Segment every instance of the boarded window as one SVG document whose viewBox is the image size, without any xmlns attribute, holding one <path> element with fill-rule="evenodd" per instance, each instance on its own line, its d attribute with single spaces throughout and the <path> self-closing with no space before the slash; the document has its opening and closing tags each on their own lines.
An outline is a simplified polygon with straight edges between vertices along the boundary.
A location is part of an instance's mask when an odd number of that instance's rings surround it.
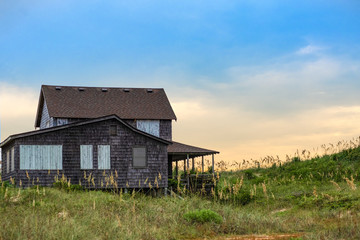
<svg viewBox="0 0 360 240">
<path fill-rule="evenodd" d="M 117 126 L 115 125 L 111 125 L 109 128 L 109 134 L 112 136 L 117 136 Z"/>
<path fill-rule="evenodd" d="M 62 169 L 62 145 L 20 145 L 20 170 L 51 170 Z"/>
<path fill-rule="evenodd" d="M 146 159 L 146 148 L 144 147 L 134 147 L 133 150 L 133 167 L 146 167 L 147 162 Z"/>
<path fill-rule="evenodd" d="M 81 145 L 80 148 L 80 159 L 81 169 L 92 169 L 93 167 L 93 146 L 91 145 Z"/>
<path fill-rule="evenodd" d="M 99 145 L 98 148 L 98 169 L 110 169 L 110 145 Z"/>
<path fill-rule="evenodd" d="M 9 173 L 10 171 L 10 151 L 7 151 L 7 160 L 6 158 L 7 162 L 7 169 L 6 167 L 7 171 L 5 172 Z"/>
<path fill-rule="evenodd" d="M 137 120 L 136 122 L 137 126 L 137 130 L 138 129 L 142 131 L 146 132 L 150 134 L 158 137 L 160 136 L 159 134 L 160 124 L 159 120 Z"/>
<path fill-rule="evenodd" d="M 11 171 L 14 171 L 15 169 L 15 150 L 14 146 L 11 150 Z"/>
</svg>

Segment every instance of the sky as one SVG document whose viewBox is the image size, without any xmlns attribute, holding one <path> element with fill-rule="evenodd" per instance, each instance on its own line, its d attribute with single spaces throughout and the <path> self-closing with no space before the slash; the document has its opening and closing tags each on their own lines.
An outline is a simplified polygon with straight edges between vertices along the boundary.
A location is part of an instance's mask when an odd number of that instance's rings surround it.
<svg viewBox="0 0 360 240">
<path fill-rule="evenodd" d="M 1 142 L 11 134 L 33 130 L 41 84 L 83 86 L 164 88 L 177 116 L 177 121 L 173 123 L 173 140 L 222 152 L 215 159 L 230 162 L 278 155 L 293 154 L 298 149 L 310 149 L 328 143 L 351 139 L 360 136 L 360 2 L 356 0 L 316 0 L 290 1 L 286 0 L 192 1 L 139 1 L 59 0 L 47 1 L 5 0 L 0 2 L 0 108 Z"/>
</svg>

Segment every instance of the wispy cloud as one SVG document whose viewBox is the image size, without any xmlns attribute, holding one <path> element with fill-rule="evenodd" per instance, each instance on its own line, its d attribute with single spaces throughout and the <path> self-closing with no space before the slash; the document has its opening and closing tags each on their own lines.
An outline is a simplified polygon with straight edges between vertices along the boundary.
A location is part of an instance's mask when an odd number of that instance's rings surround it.
<svg viewBox="0 0 360 240">
<path fill-rule="evenodd" d="M 324 48 L 319 46 L 313 45 L 309 44 L 311 45 L 308 45 L 296 51 L 296 54 L 301 55 L 307 55 L 319 53 L 320 51 L 324 49 Z"/>
</svg>

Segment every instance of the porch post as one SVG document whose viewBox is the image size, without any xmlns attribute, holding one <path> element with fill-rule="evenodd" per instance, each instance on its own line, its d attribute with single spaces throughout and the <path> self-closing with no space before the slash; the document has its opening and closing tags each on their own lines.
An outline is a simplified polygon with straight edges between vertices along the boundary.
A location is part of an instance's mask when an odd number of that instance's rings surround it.
<svg viewBox="0 0 360 240">
<path fill-rule="evenodd" d="M 189 154 L 187 154 L 187 169 L 191 168 L 189 166 Z"/>
<path fill-rule="evenodd" d="M 204 156 L 202 156 L 202 173 L 204 173 Z"/>
<path fill-rule="evenodd" d="M 184 161 L 184 167 L 183 165 L 184 170 L 184 174 L 186 174 L 186 158 Z"/>
<path fill-rule="evenodd" d="M 215 175 L 214 166 L 214 154 L 212 154 L 212 167 L 213 175 Z"/>
<path fill-rule="evenodd" d="M 178 179 L 178 160 L 176 160 L 176 179 Z"/>
<path fill-rule="evenodd" d="M 192 157 L 192 169 L 194 172 L 195 168 L 195 164 L 194 157 Z"/>
<path fill-rule="evenodd" d="M 190 182 L 190 175 L 189 177 L 190 174 L 185 175 L 187 176 L 187 186 L 189 190 L 190 188 L 190 184 L 189 186 Z M 187 154 L 187 169 L 189 169 L 189 154 Z"/>
</svg>

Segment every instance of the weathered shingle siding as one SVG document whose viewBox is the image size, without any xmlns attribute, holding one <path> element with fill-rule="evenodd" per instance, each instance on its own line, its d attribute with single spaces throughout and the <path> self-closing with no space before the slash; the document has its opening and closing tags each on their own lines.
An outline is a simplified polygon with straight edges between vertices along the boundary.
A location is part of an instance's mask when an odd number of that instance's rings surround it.
<svg viewBox="0 0 360 240">
<path fill-rule="evenodd" d="M 172 141 L 172 120 L 160 120 L 160 137 L 166 140 L 171 141 Z"/>
<path fill-rule="evenodd" d="M 150 181 L 153 187 L 155 178 L 159 179 L 159 173 L 162 178 L 159 182 L 159 187 L 167 187 L 167 145 L 158 141 L 135 132 L 114 119 L 101 122 L 73 127 L 53 132 L 20 138 L 15 140 L 15 150 L 16 168 L 17 175 L 14 175 L 18 183 L 20 178 L 24 185 L 31 185 L 33 181 L 36 184 L 51 186 L 54 181 L 55 176 L 59 174 L 60 179 L 63 173 L 74 184 L 78 184 L 79 180 L 83 186 L 89 186 L 93 188 L 93 184 L 84 179 L 84 170 L 80 170 L 80 145 L 93 145 L 93 170 L 86 170 L 86 175 L 92 174 L 96 188 L 101 188 L 101 182 L 103 182 L 103 187 L 106 187 L 106 178 L 112 174 L 116 178 L 117 186 L 121 188 L 126 188 L 128 183 L 128 188 L 138 188 L 140 179 L 140 187 L 147 187 Z M 19 146 L 23 144 L 32 145 L 39 145 L 43 144 L 50 145 L 63 145 L 63 170 L 27 170 L 31 180 L 27 178 L 25 170 L 19 170 Z M 132 146 L 146 146 L 147 150 L 147 159 L 148 163 L 146 168 L 136 169 L 132 167 Z M 111 170 L 98 170 L 97 145 L 110 145 L 110 160 Z M 117 125 L 118 136 L 109 136 L 109 125 Z M 143 183 L 148 178 L 147 184 Z M 115 169 L 117 172 L 118 177 L 116 177 Z M 10 176 L 3 175 L 5 178 Z M 104 171 L 106 176 L 103 176 Z"/>
<path fill-rule="evenodd" d="M 11 171 L 11 149 L 16 145 L 12 144 L 10 144 L 7 146 L 2 148 L 2 160 L 1 177 L 2 181 L 10 181 L 10 177 L 14 177 L 16 174 L 16 166 L 14 171 Z M 8 160 L 10 161 L 9 173 L 7 173 L 7 168 Z M 17 153 L 18 155 L 16 148 L 15 149 L 14 154 L 16 159 Z M 7 153 L 9 150 L 9 154 L 10 158 L 8 159 L 7 158 Z M 16 161 L 15 162 L 15 167 L 16 165 Z"/>
<path fill-rule="evenodd" d="M 53 121 L 49 114 L 48 109 L 46 103 L 46 101 L 44 101 L 44 103 L 42 111 L 40 126 L 40 130 L 41 129 L 49 127 L 52 127 L 53 125 Z M 49 122 L 49 126 L 46 126 L 47 122 Z"/>
</svg>

